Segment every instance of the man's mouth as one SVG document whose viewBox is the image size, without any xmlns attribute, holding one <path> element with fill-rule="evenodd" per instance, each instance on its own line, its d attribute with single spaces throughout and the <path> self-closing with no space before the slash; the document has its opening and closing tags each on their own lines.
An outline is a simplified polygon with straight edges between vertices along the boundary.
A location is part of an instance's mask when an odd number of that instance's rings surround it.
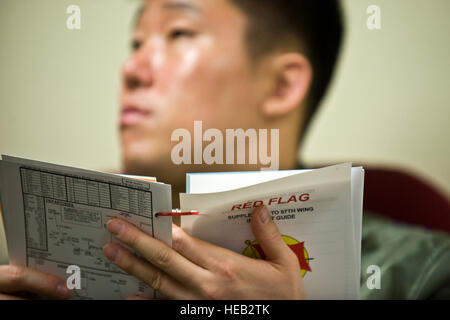
<svg viewBox="0 0 450 320">
<path fill-rule="evenodd" d="M 151 111 L 131 106 L 129 107 L 124 107 L 121 114 L 120 119 L 120 125 L 121 127 L 130 126 L 136 125 L 145 120 L 151 115 Z"/>
</svg>

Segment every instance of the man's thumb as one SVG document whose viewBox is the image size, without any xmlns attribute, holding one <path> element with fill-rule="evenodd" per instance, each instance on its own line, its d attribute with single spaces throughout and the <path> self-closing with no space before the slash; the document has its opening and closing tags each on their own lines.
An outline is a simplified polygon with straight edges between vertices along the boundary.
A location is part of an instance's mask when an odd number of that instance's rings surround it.
<svg viewBox="0 0 450 320">
<path fill-rule="evenodd" d="M 265 206 L 260 206 L 255 209 L 253 213 L 251 222 L 253 234 L 258 241 L 263 251 L 266 256 L 267 260 L 272 261 L 280 261 L 284 259 L 289 252 L 289 248 L 282 238 L 281 235 L 268 210 Z"/>
</svg>

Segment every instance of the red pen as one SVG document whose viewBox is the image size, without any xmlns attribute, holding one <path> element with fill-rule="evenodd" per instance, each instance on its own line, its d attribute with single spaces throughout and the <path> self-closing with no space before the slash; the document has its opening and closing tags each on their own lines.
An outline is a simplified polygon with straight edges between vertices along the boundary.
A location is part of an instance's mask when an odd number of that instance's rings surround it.
<svg viewBox="0 0 450 320">
<path fill-rule="evenodd" d="M 175 209 L 171 211 L 173 212 L 159 212 L 155 214 L 156 217 L 161 216 L 181 216 L 198 215 L 199 213 L 199 211 L 192 210 L 188 212 L 181 212 L 181 210 L 177 209 Z"/>
</svg>

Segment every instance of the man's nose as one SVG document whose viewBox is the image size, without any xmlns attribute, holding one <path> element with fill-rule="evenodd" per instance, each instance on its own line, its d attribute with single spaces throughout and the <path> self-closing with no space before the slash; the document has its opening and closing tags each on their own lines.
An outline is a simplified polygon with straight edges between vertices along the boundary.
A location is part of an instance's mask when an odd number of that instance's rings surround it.
<svg viewBox="0 0 450 320">
<path fill-rule="evenodd" d="M 140 48 L 139 50 L 135 51 L 133 55 L 125 62 L 122 68 L 122 74 L 124 82 L 126 88 L 131 90 L 143 87 L 150 87 L 153 82 L 153 77 L 150 62 L 150 50 L 147 48 Z"/>
</svg>

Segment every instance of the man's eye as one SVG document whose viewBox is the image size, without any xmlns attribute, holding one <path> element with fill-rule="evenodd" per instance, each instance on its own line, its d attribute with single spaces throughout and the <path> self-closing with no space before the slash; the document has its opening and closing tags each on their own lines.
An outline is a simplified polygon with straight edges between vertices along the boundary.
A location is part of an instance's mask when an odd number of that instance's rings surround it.
<svg viewBox="0 0 450 320">
<path fill-rule="evenodd" d="M 132 51 L 136 51 L 139 50 L 140 46 L 141 48 L 142 42 L 138 40 L 134 40 L 131 45 Z"/>
<path fill-rule="evenodd" d="M 169 34 L 169 38 L 172 39 L 176 39 L 184 37 L 190 38 L 194 36 L 195 36 L 195 32 L 185 29 L 173 29 Z"/>
</svg>

